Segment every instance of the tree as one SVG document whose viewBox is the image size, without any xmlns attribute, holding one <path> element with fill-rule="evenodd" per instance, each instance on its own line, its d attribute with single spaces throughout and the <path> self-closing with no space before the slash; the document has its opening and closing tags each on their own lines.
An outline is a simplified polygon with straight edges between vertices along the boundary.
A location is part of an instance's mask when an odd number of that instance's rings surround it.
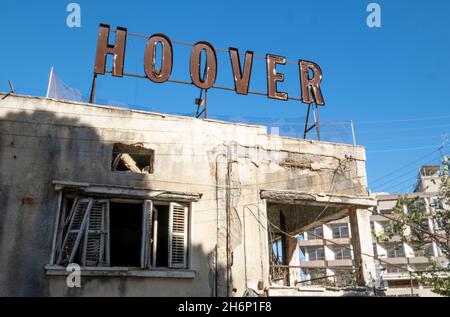
<svg viewBox="0 0 450 317">
<path fill-rule="evenodd" d="M 414 249 L 424 253 L 424 255 L 429 257 L 431 268 L 425 271 L 412 271 L 413 277 L 421 284 L 432 288 L 433 292 L 445 296 L 450 296 L 450 209 L 450 178 L 449 174 L 450 166 L 450 161 L 444 160 L 440 173 L 441 184 L 438 199 L 434 201 L 433 211 L 428 214 L 425 199 L 418 197 L 412 198 L 408 198 L 404 196 L 399 198 L 393 212 L 393 216 L 389 217 L 390 221 L 383 229 L 382 233 L 378 235 L 378 239 L 385 240 L 389 240 L 396 236 L 400 237 L 402 242 L 408 242 Z M 443 256 L 448 260 L 444 263 L 439 263 L 426 253 L 425 247 L 432 242 L 434 242 L 440 249 Z M 435 230 L 431 232 L 429 224 L 430 219 Z M 407 211 L 405 212 L 404 206 L 407 206 Z"/>
</svg>

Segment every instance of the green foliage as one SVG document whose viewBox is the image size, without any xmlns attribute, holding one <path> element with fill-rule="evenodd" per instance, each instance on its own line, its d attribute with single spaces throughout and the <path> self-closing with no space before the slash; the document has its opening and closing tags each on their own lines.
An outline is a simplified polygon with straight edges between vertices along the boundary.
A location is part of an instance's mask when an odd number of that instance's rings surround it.
<svg viewBox="0 0 450 317">
<path fill-rule="evenodd" d="M 382 233 L 377 236 L 378 241 L 388 241 L 394 237 L 399 237 L 402 242 L 406 242 L 416 250 L 423 251 L 425 245 L 432 242 L 436 243 L 449 263 L 450 257 L 450 212 L 448 208 L 450 205 L 450 189 L 449 162 L 445 162 L 441 170 L 441 183 L 439 195 L 439 200 L 434 207 L 434 212 L 428 213 L 425 201 L 421 197 L 410 198 L 400 196 L 395 208 L 393 210 L 392 220 L 384 227 Z M 417 271 L 412 273 L 415 278 L 423 285 L 431 287 L 435 293 L 445 296 L 450 296 L 450 266 L 444 267 L 429 257 L 431 265 L 430 269 L 426 271 Z M 430 231 L 429 220 L 435 229 L 435 233 Z M 404 209 L 406 205 L 407 210 Z"/>
</svg>

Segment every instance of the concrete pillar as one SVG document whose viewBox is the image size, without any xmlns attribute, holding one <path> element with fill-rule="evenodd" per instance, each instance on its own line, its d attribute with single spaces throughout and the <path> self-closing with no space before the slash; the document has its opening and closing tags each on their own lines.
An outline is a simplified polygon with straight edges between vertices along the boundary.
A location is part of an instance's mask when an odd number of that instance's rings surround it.
<svg viewBox="0 0 450 317">
<path fill-rule="evenodd" d="M 215 267 L 215 276 L 214 283 L 215 281 L 214 295 L 217 297 L 227 297 L 228 295 L 229 283 L 227 273 L 227 268 L 228 264 L 227 259 L 227 191 L 226 183 L 227 171 L 227 159 L 226 155 L 219 155 L 216 160 L 217 176 L 217 187 L 216 191 L 217 199 L 217 234 Z"/>
<path fill-rule="evenodd" d="M 353 246 L 355 266 L 357 273 L 357 283 L 361 286 L 373 286 L 376 279 L 376 272 L 373 252 L 372 237 L 370 223 L 370 211 L 361 209 L 350 208 L 349 212 L 350 224 L 352 235 L 351 241 Z"/>
<path fill-rule="evenodd" d="M 301 281 L 301 271 L 298 267 L 300 264 L 300 254 L 297 239 L 296 237 L 290 237 L 286 239 L 287 247 L 286 246 L 287 253 L 286 260 L 288 265 L 291 266 L 297 266 L 294 268 L 289 268 L 289 280 L 290 286 L 295 286 L 296 283 Z"/>
<path fill-rule="evenodd" d="M 405 256 L 405 257 L 409 258 L 407 257 L 414 257 L 415 255 L 414 250 L 411 246 L 404 242 L 403 245 Z"/>
<path fill-rule="evenodd" d="M 323 260 L 330 261 L 335 260 L 335 256 L 333 248 L 334 245 L 324 245 L 324 253 L 325 259 Z"/>
<path fill-rule="evenodd" d="M 323 238 L 326 239 L 333 239 L 332 229 L 331 229 L 329 225 L 325 224 L 324 224 L 322 228 L 323 232 Z"/>
</svg>

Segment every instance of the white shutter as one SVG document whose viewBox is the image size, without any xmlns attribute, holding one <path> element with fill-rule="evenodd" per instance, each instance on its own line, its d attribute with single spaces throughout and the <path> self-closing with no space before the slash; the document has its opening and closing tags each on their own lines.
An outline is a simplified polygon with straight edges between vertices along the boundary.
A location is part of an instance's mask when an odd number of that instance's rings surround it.
<svg viewBox="0 0 450 317">
<path fill-rule="evenodd" d="M 141 268 L 150 268 L 152 265 L 151 248 L 152 250 L 152 221 L 153 221 L 152 217 L 153 203 L 149 200 L 145 200 L 143 206 L 143 216 L 142 227 L 141 262 Z"/>
<path fill-rule="evenodd" d="M 109 265 L 109 251 L 107 247 L 109 238 L 109 225 L 108 221 L 109 215 L 108 200 L 94 200 L 89 214 L 87 228 L 84 238 L 84 244 L 82 262 L 82 266 L 105 266 Z"/>
<path fill-rule="evenodd" d="M 89 213 L 93 203 L 93 199 L 78 199 L 74 204 L 74 208 L 72 212 L 69 226 L 62 245 L 61 251 L 59 255 L 57 263 L 60 264 L 67 264 L 72 263 L 77 251 L 82 237 L 87 224 Z"/>
<path fill-rule="evenodd" d="M 187 264 L 187 231 L 188 211 L 188 207 L 175 203 L 170 203 L 169 224 L 169 267 L 180 268 L 186 268 Z"/>
</svg>

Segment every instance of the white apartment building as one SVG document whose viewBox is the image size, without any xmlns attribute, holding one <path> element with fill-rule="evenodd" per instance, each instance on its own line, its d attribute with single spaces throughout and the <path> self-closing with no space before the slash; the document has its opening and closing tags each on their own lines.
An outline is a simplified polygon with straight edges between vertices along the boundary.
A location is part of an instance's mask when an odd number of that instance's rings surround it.
<svg viewBox="0 0 450 317">
<path fill-rule="evenodd" d="M 397 204 L 399 196 L 410 198 L 421 197 L 428 213 L 433 213 L 435 209 L 444 207 L 438 196 L 440 183 L 439 172 L 439 166 L 422 166 L 419 173 L 415 192 L 406 194 L 376 194 L 377 206 L 373 209 L 370 218 L 374 253 L 377 267 L 376 285 L 388 289 L 387 293 L 402 294 L 401 289 L 407 292 L 418 292 L 421 287 L 411 276 L 410 272 L 416 270 L 421 271 L 430 268 L 430 257 L 441 263 L 445 263 L 446 259 L 435 242 L 426 243 L 420 250 L 415 250 L 413 246 L 408 243 L 402 242 L 399 237 L 394 237 L 386 242 L 376 238 L 383 231 L 383 227 L 389 223 L 393 210 Z M 301 284 L 315 284 L 348 285 L 352 275 L 354 265 L 352 245 L 351 241 L 352 233 L 347 217 L 339 220 L 330 222 L 303 233 L 299 238 L 298 242 L 300 249 Z M 428 227 L 431 232 L 435 232 L 435 227 L 429 218 Z M 404 205 L 404 211 L 408 213 L 408 206 Z"/>
</svg>

